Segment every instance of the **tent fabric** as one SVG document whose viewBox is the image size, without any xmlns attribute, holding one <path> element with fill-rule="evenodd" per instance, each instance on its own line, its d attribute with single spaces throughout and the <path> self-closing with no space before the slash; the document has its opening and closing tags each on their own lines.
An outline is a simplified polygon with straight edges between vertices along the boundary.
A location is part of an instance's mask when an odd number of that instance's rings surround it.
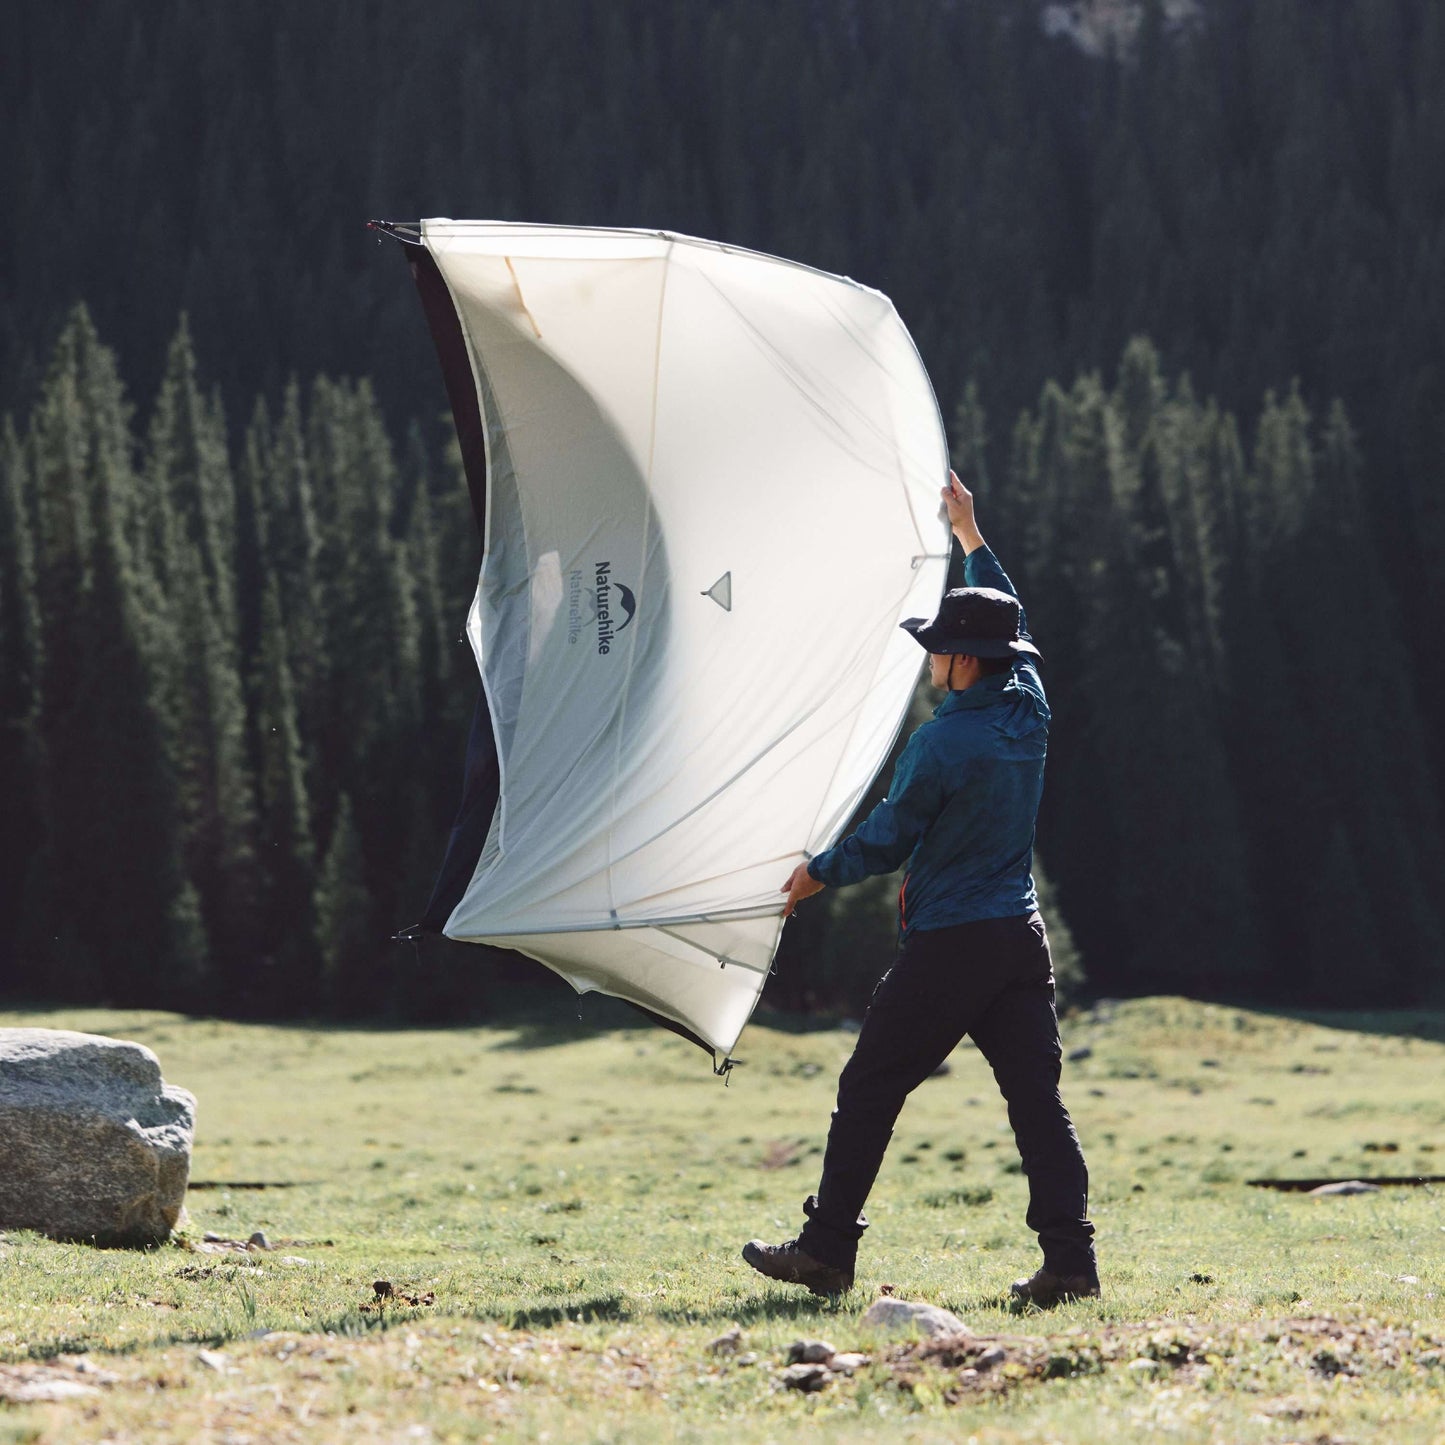
<svg viewBox="0 0 1445 1445">
<path fill-rule="evenodd" d="M 480 669 L 500 777 L 499 797 L 469 880 L 443 928 L 449 937 L 515 948 L 553 968 L 579 990 L 612 993 L 675 1022 L 725 1058 L 754 1008 L 781 932 L 781 884 L 796 863 L 835 842 L 902 726 L 923 655 L 897 623 L 935 612 L 946 577 L 948 536 L 937 493 L 948 464 L 937 404 L 911 339 L 886 296 L 847 280 L 771 257 L 669 233 L 427 220 L 420 233 L 454 303 L 476 390 L 486 445 L 485 547 L 467 629 Z"/>
</svg>

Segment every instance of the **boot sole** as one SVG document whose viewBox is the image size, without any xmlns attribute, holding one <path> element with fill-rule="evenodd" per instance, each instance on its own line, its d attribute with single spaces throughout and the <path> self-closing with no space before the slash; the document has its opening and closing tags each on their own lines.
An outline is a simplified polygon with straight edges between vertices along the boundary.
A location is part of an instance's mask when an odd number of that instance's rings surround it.
<svg viewBox="0 0 1445 1445">
<path fill-rule="evenodd" d="M 1097 1299 L 1101 1297 L 1101 1291 L 1097 1289 L 1082 1291 L 1062 1291 L 1040 1298 L 1034 1296 L 1026 1292 L 1010 1289 L 1010 1302 L 1019 1306 L 1032 1306 L 1042 1309 L 1050 1308 L 1059 1304 L 1068 1303 L 1084 1299 Z"/>
</svg>

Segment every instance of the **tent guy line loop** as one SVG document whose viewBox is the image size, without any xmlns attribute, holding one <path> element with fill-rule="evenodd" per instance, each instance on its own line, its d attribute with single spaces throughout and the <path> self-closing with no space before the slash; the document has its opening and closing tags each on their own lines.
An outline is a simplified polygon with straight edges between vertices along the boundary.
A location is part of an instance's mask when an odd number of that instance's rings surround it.
<svg viewBox="0 0 1445 1445">
<path fill-rule="evenodd" d="M 366 223 L 366 228 L 391 237 L 409 245 L 418 245 L 422 243 L 422 233 L 419 224 L 378 219 L 369 219 Z"/>
</svg>

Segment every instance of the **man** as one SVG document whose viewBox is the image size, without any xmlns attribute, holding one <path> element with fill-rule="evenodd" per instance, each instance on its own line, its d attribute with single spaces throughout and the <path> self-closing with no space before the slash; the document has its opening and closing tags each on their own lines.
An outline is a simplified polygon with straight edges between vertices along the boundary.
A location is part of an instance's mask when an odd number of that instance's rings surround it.
<svg viewBox="0 0 1445 1445">
<path fill-rule="evenodd" d="M 1015 1301 L 1042 1307 L 1099 1293 L 1083 1151 L 1058 1091 L 1061 1058 L 1050 953 L 1031 875 L 1034 823 L 1042 786 L 1049 712 L 1016 590 L 977 530 L 972 496 L 952 473 L 942 496 L 963 555 L 965 587 L 948 591 L 934 620 L 902 623 L 928 652 L 931 682 L 948 695 L 903 749 L 887 796 L 851 836 L 796 869 L 785 885 L 785 915 L 825 886 L 841 886 L 909 864 L 900 894 L 900 948 L 894 964 L 876 988 L 851 1058 L 841 1076 L 818 1191 L 803 1205 L 807 1219 L 797 1239 L 775 1246 L 753 1240 L 742 1250 L 745 1261 L 769 1277 L 831 1295 L 851 1288 L 858 1241 L 868 1224 L 862 1212 L 904 1100 L 968 1034 L 991 1065 L 1005 1102 L 1031 1195 L 1026 1220 L 1043 1247 L 1043 1268 L 1011 1287 Z"/>
</svg>

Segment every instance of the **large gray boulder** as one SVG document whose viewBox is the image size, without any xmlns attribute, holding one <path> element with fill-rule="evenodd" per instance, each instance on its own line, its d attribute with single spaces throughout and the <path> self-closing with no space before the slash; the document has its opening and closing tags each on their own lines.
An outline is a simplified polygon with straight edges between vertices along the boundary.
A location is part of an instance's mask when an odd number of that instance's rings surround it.
<svg viewBox="0 0 1445 1445">
<path fill-rule="evenodd" d="M 0 1228 L 37 1230 L 57 1239 L 90 1241 L 102 1245 L 144 1245 L 164 1242 L 180 1216 L 187 1185 L 194 1129 L 195 1099 L 189 1092 L 164 1083 L 156 1055 L 137 1043 L 69 1031 L 0 1028 Z"/>
</svg>

